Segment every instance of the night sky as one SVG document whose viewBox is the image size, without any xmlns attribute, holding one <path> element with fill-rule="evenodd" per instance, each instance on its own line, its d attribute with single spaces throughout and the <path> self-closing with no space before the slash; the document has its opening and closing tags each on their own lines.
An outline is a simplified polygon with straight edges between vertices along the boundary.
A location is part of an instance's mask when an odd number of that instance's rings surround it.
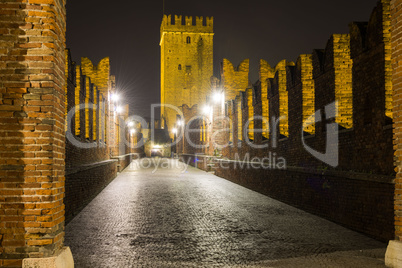
<svg viewBox="0 0 402 268">
<path fill-rule="evenodd" d="M 353 21 L 368 21 L 377 0 L 256 0 L 241 1 L 225 0 L 205 0 L 199 1 L 165 0 L 165 14 L 189 16 L 214 16 L 214 74 L 219 77 L 220 65 L 223 58 L 228 58 L 236 67 L 243 59 L 250 58 L 250 79 L 254 84 L 258 79 L 258 63 L 260 58 L 267 60 L 273 68 L 281 59 L 296 61 L 299 54 L 312 53 L 313 49 L 324 48 L 331 34 L 336 33 L 348 33 L 348 24 Z M 109 1 L 67 1 L 67 47 L 71 49 L 72 57 L 79 65 L 81 57 L 88 57 L 96 64 L 103 58 L 109 56 L 111 61 L 112 74 L 116 75 L 118 89 L 124 96 L 124 101 L 130 104 L 131 112 L 143 116 L 150 116 L 150 103 L 160 103 L 160 49 L 159 44 L 160 28 L 163 12 L 163 0 L 143 1 L 113 0 Z"/>
</svg>

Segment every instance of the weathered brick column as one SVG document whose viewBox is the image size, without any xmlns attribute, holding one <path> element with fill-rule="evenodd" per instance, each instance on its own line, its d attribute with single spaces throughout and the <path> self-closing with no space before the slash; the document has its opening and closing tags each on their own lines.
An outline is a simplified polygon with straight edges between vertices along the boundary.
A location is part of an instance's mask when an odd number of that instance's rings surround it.
<svg viewBox="0 0 402 268">
<path fill-rule="evenodd" d="M 6 0 L 0 2 L 0 163 L 0 267 L 55 267 L 61 262 L 72 268 L 72 257 L 69 249 L 63 248 L 64 226 L 64 180 L 65 135 L 64 131 L 65 97 L 64 86 L 65 82 L 64 65 L 65 34 L 66 24 L 65 0 Z"/>
<path fill-rule="evenodd" d="M 394 135 L 395 163 L 397 173 L 395 181 L 395 241 L 390 241 L 386 255 L 386 265 L 390 267 L 402 267 L 402 0 L 391 0 L 391 17 L 392 45 L 393 93 Z"/>
</svg>

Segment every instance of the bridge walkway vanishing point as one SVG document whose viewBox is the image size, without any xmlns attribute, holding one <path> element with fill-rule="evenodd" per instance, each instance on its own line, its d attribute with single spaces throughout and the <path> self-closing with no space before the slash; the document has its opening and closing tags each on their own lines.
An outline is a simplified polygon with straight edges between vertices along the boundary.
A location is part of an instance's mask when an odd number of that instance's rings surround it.
<svg viewBox="0 0 402 268">
<path fill-rule="evenodd" d="M 71 248 L 76 267 L 252 267 L 384 267 L 384 256 L 387 245 L 333 223 L 297 209 L 203 171 L 191 167 L 172 159 L 153 158 L 134 161 L 78 215 L 66 227 L 65 244 Z"/>
</svg>

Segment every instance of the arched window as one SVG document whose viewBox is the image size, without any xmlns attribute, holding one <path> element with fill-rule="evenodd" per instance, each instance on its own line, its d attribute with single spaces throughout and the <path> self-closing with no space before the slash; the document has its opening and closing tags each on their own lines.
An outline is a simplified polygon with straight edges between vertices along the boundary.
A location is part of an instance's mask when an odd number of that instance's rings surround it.
<svg viewBox="0 0 402 268">
<path fill-rule="evenodd" d="M 182 68 L 181 64 L 178 65 L 178 70 L 181 70 Z"/>
<path fill-rule="evenodd" d="M 191 42 L 191 37 L 188 36 L 186 40 L 187 44 L 190 44 Z"/>
</svg>

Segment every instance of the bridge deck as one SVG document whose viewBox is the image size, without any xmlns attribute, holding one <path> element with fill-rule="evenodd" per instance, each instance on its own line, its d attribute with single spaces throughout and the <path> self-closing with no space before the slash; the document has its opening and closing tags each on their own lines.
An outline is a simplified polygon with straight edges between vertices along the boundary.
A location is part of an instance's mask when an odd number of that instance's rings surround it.
<svg viewBox="0 0 402 268">
<path fill-rule="evenodd" d="M 77 267 L 207 267 L 215 266 L 242 267 L 384 267 L 385 244 L 247 189 L 205 172 L 181 164 L 175 160 L 154 158 L 134 162 L 125 170 L 73 220 L 66 227 L 65 244 L 71 247 Z M 161 161 L 156 169 L 156 161 Z"/>
</svg>

